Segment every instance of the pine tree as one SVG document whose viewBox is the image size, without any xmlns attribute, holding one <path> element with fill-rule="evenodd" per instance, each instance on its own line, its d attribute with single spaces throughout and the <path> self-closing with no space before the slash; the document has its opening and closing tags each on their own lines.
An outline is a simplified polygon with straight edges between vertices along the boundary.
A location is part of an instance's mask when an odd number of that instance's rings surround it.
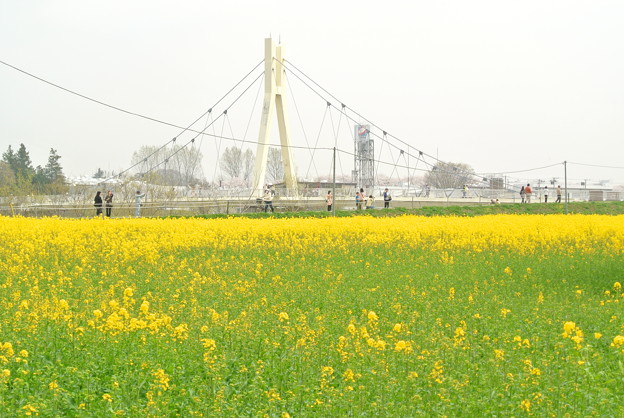
<svg viewBox="0 0 624 418">
<path fill-rule="evenodd" d="M 58 155 L 55 149 L 51 148 L 48 160 L 48 162 L 44 168 L 44 174 L 48 183 L 48 184 L 57 183 L 65 183 L 65 178 L 62 167 L 59 162 L 61 156 Z"/>
<path fill-rule="evenodd" d="M 18 182 L 29 182 L 35 174 L 35 170 L 32 165 L 32 162 L 24 144 L 22 142 L 15 156 L 15 165 L 14 169 Z"/>
<path fill-rule="evenodd" d="M 11 145 L 10 144 L 7 150 L 7 151 L 3 153 L 2 160 L 10 166 L 11 170 L 13 170 L 14 174 L 17 167 L 17 158 L 15 153 L 13 150 Z"/>
</svg>

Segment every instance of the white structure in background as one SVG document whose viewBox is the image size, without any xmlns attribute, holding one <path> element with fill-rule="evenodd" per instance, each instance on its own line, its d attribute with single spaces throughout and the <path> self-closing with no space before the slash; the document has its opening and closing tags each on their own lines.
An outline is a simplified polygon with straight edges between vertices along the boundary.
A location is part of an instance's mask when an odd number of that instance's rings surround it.
<svg viewBox="0 0 624 418">
<path fill-rule="evenodd" d="M 374 164 L 374 141 L 370 135 L 370 125 L 355 125 L 354 144 L 354 163 L 355 169 L 352 176 L 357 188 L 364 188 L 365 191 L 374 189 L 374 179 L 375 175 Z"/>
<path fill-rule="evenodd" d="M 287 188 L 296 193 L 297 189 L 297 181 L 294 168 L 287 118 L 285 103 L 286 86 L 283 85 L 283 53 L 281 45 L 274 46 L 272 38 L 266 38 L 265 43 L 265 90 L 256 156 L 253 181 L 254 191 L 257 198 L 262 196 L 266 174 L 269 137 L 273 114 L 277 114 L 282 157 L 284 168 L 284 182 Z"/>
</svg>

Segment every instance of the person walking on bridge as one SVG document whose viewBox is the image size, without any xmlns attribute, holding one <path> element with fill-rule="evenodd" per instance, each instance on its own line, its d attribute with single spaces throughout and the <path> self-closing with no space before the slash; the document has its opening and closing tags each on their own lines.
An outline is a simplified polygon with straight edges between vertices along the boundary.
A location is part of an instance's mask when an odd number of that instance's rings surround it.
<svg viewBox="0 0 624 418">
<path fill-rule="evenodd" d="M 143 192 L 143 194 L 139 191 L 137 191 L 135 197 L 135 217 L 140 217 L 141 208 L 142 204 L 141 203 L 141 199 L 146 196 L 145 195 Z"/>
<path fill-rule="evenodd" d="M 274 192 L 272 190 L 270 186 L 264 190 L 263 198 L 262 199 L 264 203 L 264 210 L 265 214 L 268 210 L 268 208 L 270 208 L 272 213 L 274 212 L 273 202 L 272 204 Z"/>
<path fill-rule="evenodd" d="M 106 217 L 111 217 L 112 210 L 113 204 L 113 195 L 112 191 L 109 190 L 105 198 L 104 198 L 106 210 Z"/>
<path fill-rule="evenodd" d="M 532 189 L 529 183 L 528 182 L 525 188 L 525 193 L 526 199 L 525 197 L 526 203 L 531 203 Z"/>
</svg>

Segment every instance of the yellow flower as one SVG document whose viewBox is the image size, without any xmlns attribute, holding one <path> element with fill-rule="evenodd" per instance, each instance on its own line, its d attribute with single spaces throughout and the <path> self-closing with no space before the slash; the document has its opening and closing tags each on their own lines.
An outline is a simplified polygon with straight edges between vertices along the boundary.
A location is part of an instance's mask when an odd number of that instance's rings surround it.
<svg viewBox="0 0 624 418">
<path fill-rule="evenodd" d="M 110 394 L 106 393 L 102 395 L 102 399 L 108 402 L 112 402 L 112 396 Z"/>
<path fill-rule="evenodd" d="M 48 386 L 49 390 L 54 390 L 58 388 L 59 386 L 56 381 L 51 381 L 53 382 L 50 382 Z"/>
<path fill-rule="evenodd" d="M 377 314 L 373 311 L 372 310 L 368 312 L 367 316 L 370 322 L 371 321 L 377 321 L 378 319 L 378 318 Z"/>
<path fill-rule="evenodd" d="M 620 282 L 615 282 L 613 286 L 614 290 L 614 291 L 619 293 L 622 289 L 622 284 L 621 286 Z"/>
<path fill-rule="evenodd" d="M 531 403 L 530 400 L 526 399 L 521 402 L 520 407 L 523 411 L 528 412 L 529 412 L 531 407 Z"/>
<path fill-rule="evenodd" d="M 405 350 L 409 347 L 409 343 L 405 342 L 407 341 L 399 340 L 401 341 L 397 341 L 395 344 L 394 350 L 398 352 L 404 351 Z"/>
<path fill-rule="evenodd" d="M 398 323 L 394 325 L 393 330 L 393 331 L 397 333 L 401 332 L 401 325 L 402 324 Z"/>
<path fill-rule="evenodd" d="M 354 373 L 351 369 L 347 369 L 343 374 L 343 377 L 344 381 L 355 381 L 354 374 Z"/>
<path fill-rule="evenodd" d="M 204 342 L 203 343 L 203 347 L 208 349 L 210 350 L 214 350 L 216 347 L 216 341 L 213 339 L 201 339 L 200 341 Z"/>
<path fill-rule="evenodd" d="M 613 341 L 611 345 L 617 347 L 623 346 L 624 344 L 624 336 L 619 335 L 615 337 L 614 337 Z"/>
<path fill-rule="evenodd" d="M 544 303 L 544 297 L 543 292 L 540 291 L 538 295 L 538 298 L 537 303 L 542 304 L 540 303 Z"/>
<path fill-rule="evenodd" d="M 129 287 L 124 290 L 123 295 L 126 298 L 131 298 L 133 295 L 133 289 Z"/>
<path fill-rule="evenodd" d="M 29 404 L 26 405 L 21 408 L 25 411 L 25 415 L 29 416 L 33 414 L 38 414 L 38 410 L 33 406 Z"/>
<path fill-rule="evenodd" d="M 165 373 L 163 369 L 158 369 L 151 374 L 154 376 L 154 383 L 158 386 L 164 391 L 168 390 L 169 389 L 169 385 L 170 377 Z"/>
<path fill-rule="evenodd" d="M 280 312 L 278 317 L 280 321 L 288 321 L 289 319 L 289 315 L 285 312 Z"/>
<path fill-rule="evenodd" d="M 576 328 L 576 326 L 575 322 L 570 321 L 566 321 L 563 326 L 564 330 L 564 338 L 568 337 L 571 335 L 572 335 Z"/>
<path fill-rule="evenodd" d="M 598 332 L 595 332 L 594 334 L 594 338 L 596 339 L 600 339 L 602 336 L 602 334 Z"/>
<path fill-rule="evenodd" d="M 333 375 L 334 371 L 334 369 L 330 366 L 323 366 L 321 370 L 323 376 L 329 376 Z"/>
</svg>

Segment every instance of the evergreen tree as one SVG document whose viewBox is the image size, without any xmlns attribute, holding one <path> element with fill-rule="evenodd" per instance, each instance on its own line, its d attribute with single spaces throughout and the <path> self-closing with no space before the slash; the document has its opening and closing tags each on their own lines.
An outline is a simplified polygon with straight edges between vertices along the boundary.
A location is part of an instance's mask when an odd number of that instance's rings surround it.
<svg viewBox="0 0 624 418">
<path fill-rule="evenodd" d="M 3 153 L 2 160 L 10 166 L 11 170 L 15 171 L 17 167 L 17 158 L 15 153 L 13 150 L 11 145 L 10 144 L 7 150 L 7 151 Z"/>
<path fill-rule="evenodd" d="M 48 162 L 44 168 L 44 174 L 48 183 L 48 184 L 57 183 L 65 183 L 65 178 L 62 167 L 59 162 L 60 158 L 55 149 L 51 148 L 48 160 Z"/>
<path fill-rule="evenodd" d="M 25 145 L 22 142 L 15 156 L 15 165 L 14 169 L 18 182 L 29 182 L 35 174 L 35 170 L 32 165 L 32 162 L 30 158 L 29 153 L 26 149 Z"/>
</svg>

